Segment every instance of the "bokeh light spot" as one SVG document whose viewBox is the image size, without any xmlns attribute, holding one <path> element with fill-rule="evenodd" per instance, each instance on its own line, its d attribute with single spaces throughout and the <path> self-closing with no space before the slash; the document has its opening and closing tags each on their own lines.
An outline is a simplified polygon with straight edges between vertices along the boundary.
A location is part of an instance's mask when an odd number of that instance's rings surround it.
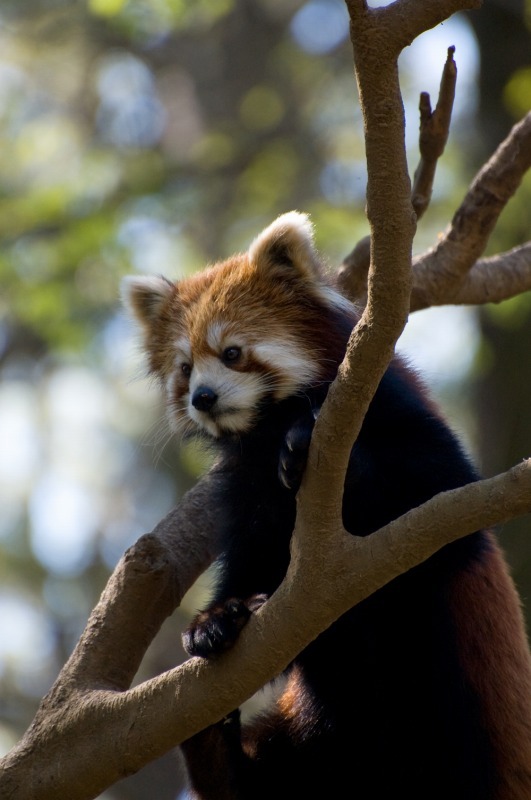
<svg viewBox="0 0 531 800">
<path fill-rule="evenodd" d="M 302 49 L 311 54 L 324 54 L 331 51 L 339 45 L 347 38 L 349 29 L 349 20 L 347 11 L 344 3 L 337 0 L 310 0 L 294 16 L 291 23 L 291 33 L 296 42 Z"/>
</svg>

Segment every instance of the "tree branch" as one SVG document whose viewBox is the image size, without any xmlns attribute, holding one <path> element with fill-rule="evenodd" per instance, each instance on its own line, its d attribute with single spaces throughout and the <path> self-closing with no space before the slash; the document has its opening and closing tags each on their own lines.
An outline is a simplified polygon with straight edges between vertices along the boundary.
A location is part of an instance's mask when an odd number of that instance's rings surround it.
<svg viewBox="0 0 531 800">
<path fill-rule="evenodd" d="M 524 292 L 531 290 L 531 241 L 508 251 L 491 257 L 478 260 L 469 271 L 458 290 L 452 297 L 451 301 L 441 298 L 441 302 L 430 305 L 441 305 L 450 302 L 455 305 L 478 305 L 490 302 L 498 303 L 509 298 L 515 297 Z M 413 289 L 412 304 L 416 310 L 426 307 L 422 304 L 422 300 Z"/>
<path fill-rule="evenodd" d="M 56 800 L 67 795 L 70 800 L 89 800 L 115 781 L 136 770 L 232 710 L 288 665 L 298 652 L 345 611 L 406 570 L 423 561 L 446 544 L 474 530 L 501 522 L 531 511 L 531 461 L 524 461 L 507 473 L 439 495 L 368 537 L 358 538 L 337 530 L 333 549 L 325 538 L 305 539 L 305 551 L 296 551 L 285 580 L 270 601 L 252 617 L 233 650 L 214 662 L 195 658 L 128 691 L 103 689 L 97 675 L 74 687 L 63 673 L 62 688 L 42 710 L 21 742 L 0 763 L 0 784 L 4 800 Z M 145 567 L 140 550 L 133 549 L 129 560 L 136 563 L 135 576 L 127 580 L 142 585 L 147 572 L 154 583 L 160 576 L 159 565 Z M 114 613 L 103 600 L 103 617 Z M 64 740 L 69 742 L 68 759 L 64 759 Z M 97 735 L 104 724 L 107 737 Z M 309 570 L 310 563 L 318 564 L 318 570 Z"/>
<path fill-rule="evenodd" d="M 531 165 L 531 112 L 512 128 L 512 130 L 487 163 L 478 173 L 450 225 L 435 247 L 416 260 L 414 267 L 414 287 L 412 293 L 411 310 L 454 302 L 477 259 L 481 256 L 501 212 L 520 184 L 523 176 Z"/>
<path fill-rule="evenodd" d="M 355 71 L 363 115 L 368 173 L 367 194 L 367 215 L 371 231 L 371 265 L 369 270 L 368 301 L 362 316 L 351 336 L 345 359 L 329 392 L 313 433 L 306 472 L 299 494 L 299 518 L 301 507 L 308 508 L 310 525 L 305 531 L 305 536 L 313 536 L 312 531 L 328 524 L 331 532 L 341 526 L 341 513 L 343 482 L 352 446 L 357 437 L 368 406 L 393 355 L 395 344 L 406 323 L 411 289 L 411 254 L 416 222 L 411 203 L 411 190 L 405 150 L 405 124 L 398 76 L 397 53 L 394 47 L 374 46 L 380 37 L 393 39 L 400 24 L 398 18 L 385 16 L 391 7 L 373 10 L 358 2 L 348 2 Z M 296 526 L 296 536 L 304 526 Z"/>
</svg>

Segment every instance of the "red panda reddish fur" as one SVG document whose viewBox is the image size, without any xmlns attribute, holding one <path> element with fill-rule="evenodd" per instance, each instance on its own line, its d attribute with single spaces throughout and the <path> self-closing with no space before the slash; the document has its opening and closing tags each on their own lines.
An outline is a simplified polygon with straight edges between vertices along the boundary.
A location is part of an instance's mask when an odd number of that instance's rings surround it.
<svg viewBox="0 0 531 800">
<path fill-rule="evenodd" d="M 447 546 L 346 613 L 297 657 L 286 673 L 286 686 L 273 706 L 241 727 L 238 712 L 182 744 L 190 776 L 191 796 L 205 800 L 262 800 L 280 798 L 380 800 L 403 796 L 409 800 L 531 800 L 531 660 L 518 596 L 493 534 L 481 530 Z M 286 572 L 295 513 L 295 496 L 304 467 L 313 423 L 344 353 L 356 316 L 353 308 L 327 282 L 314 247 L 311 225 L 305 216 L 292 211 L 276 220 L 242 253 L 175 284 L 162 278 L 128 278 L 124 285 L 125 301 L 141 325 L 151 373 L 158 377 L 165 391 L 169 418 L 176 430 L 203 435 L 217 447 L 223 467 L 216 496 L 221 548 L 218 579 L 211 605 L 197 616 L 183 636 L 189 654 L 213 659 L 232 645 L 251 613 L 275 591 Z M 345 481 L 343 519 L 346 530 L 363 537 L 438 493 L 478 479 L 460 444 L 435 409 L 417 377 L 396 358 L 380 383 L 353 449 Z"/>
</svg>

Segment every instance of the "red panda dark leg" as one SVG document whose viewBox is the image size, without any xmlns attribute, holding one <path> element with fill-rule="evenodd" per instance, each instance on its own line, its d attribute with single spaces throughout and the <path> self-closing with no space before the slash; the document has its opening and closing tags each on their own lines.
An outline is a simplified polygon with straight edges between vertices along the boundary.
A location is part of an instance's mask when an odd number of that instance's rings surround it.
<svg viewBox="0 0 531 800">
<path fill-rule="evenodd" d="M 197 800 L 247 800 L 241 783 L 246 770 L 246 758 L 242 750 L 241 741 L 240 713 L 238 708 L 218 723 L 210 726 L 181 744 L 181 749 L 185 759 L 190 783 L 190 796 Z"/>
</svg>

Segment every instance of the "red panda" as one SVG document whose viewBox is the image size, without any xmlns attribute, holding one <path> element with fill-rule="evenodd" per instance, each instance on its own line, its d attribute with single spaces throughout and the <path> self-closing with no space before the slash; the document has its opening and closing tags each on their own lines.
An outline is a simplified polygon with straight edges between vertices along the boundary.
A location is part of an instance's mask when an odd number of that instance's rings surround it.
<svg viewBox="0 0 531 800">
<path fill-rule="evenodd" d="M 492 533 L 479 531 L 451 544 L 347 612 L 295 659 L 288 669 L 285 688 L 270 709 L 241 726 L 238 711 L 183 744 L 193 796 L 202 800 L 347 797 L 370 800 L 405 796 L 409 800 L 531 800 L 531 659 L 517 592 Z M 357 313 L 326 278 L 314 245 L 312 227 L 306 216 L 293 211 L 278 218 L 252 242 L 249 250 L 176 283 L 160 278 L 126 277 L 123 298 L 141 326 L 150 369 L 165 391 L 169 420 L 177 432 L 198 434 L 212 441 L 224 463 L 222 483 L 214 500 L 218 504 L 221 548 L 218 581 L 211 604 L 195 618 L 182 637 L 189 654 L 213 659 L 232 645 L 252 612 L 277 589 L 286 572 L 295 513 L 295 496 L 303 471 L 313 423 L 344 353 Z M 397 357 L 380 383 L 351 454 L 344 487 L 343 518 L 347 531 L 364 537 L 437 493 L 477 480 L 475 468 L 415 377 Z"/>
</svg>

